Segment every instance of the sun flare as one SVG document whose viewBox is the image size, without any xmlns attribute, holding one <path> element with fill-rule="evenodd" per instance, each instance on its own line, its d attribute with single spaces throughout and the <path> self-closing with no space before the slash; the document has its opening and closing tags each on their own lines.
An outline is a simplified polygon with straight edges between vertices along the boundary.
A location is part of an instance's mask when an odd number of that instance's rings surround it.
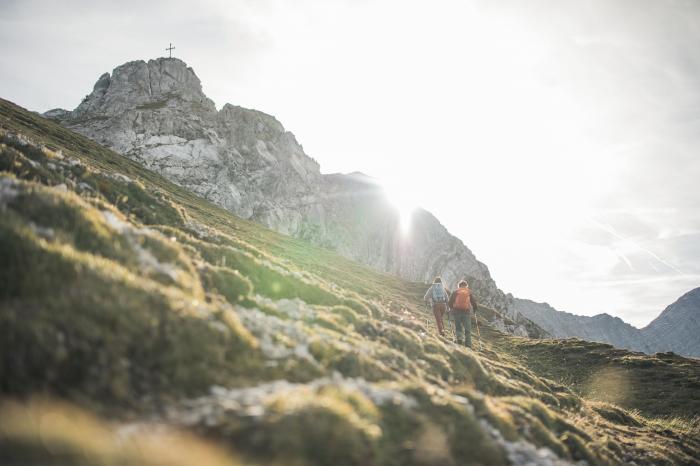
<svg viewBox="0 0 700 466">
<path fill-rule="evenodd" d="M 402 234 L 407 234 L 411 231 L 412 218 L 414 213 L 417 208 L 417 202 L 415 196 L 415 191 L 405 187 L 397 183 L 387 182 L 383 182 L 382 185 L 386 196 L 388 200 L 397 210 L 399 218 L 399 228 Z"/>
</svg>

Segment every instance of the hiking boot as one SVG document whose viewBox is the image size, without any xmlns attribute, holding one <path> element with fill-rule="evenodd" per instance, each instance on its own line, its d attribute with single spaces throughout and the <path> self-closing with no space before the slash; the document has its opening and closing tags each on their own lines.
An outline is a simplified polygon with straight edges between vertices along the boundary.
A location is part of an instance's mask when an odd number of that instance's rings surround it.
<svg viewBox="0 0 700 466">
<path fill-rule="evenodd" d="M 463 345 L 463 342 L 460 340 L 456 340 L 456 344 L 459 345 Z"/>
<path fill-rule="evenodd" d="M 470 344 L 465 341 L 466 342 L 460 343 L 462 344 L 466 347 L 471 349 L 472 348 L 471 344 Z"/>
</svg>

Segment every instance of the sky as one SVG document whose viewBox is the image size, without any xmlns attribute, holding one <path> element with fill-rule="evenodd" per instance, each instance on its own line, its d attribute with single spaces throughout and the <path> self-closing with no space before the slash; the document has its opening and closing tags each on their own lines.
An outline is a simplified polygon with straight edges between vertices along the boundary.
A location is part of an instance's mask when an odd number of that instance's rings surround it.
<svg viewBox="0 0 700 466">
<path fill-rule="evenodd" d="M 402 207 L 419 206 L 431 211 L 487 265 L 500 288 L 517 296 L 551 304 L 557 309 L 584 315 L 607 312 L 641 328 L 684 293 L 700 285 L 700 67 L 700 2 L 689 0 L 477 0 L 414 2 L 390 0 L 324 0 L 76 1 L 0 0 L 0 96 L 35 111 L 76 107 L 100 75 L 129 60 L 158 58 L 172 41 L 175 56 L 187 62 L 201 79 L 205 93 L 220 107 L 227 102 L 274 114 L 327 173 L 360 171 L 380 179 Z"/>
</svg>

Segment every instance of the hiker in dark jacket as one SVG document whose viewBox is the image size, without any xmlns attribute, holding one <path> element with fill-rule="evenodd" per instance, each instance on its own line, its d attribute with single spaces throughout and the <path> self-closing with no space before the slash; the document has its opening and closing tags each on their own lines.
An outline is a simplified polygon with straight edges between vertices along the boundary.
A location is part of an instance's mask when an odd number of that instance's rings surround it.
<svg viewBox="0 0 700 466">
<path fill-rule="evenodd" d="M 432 307 L 432 309 L 440 336 L 445 336 L 443 318 L 447 308 L 447 302 L 449 298 L 448 292 L 443 285 L 440 277 L 436 277 L 433 283 L 427 291 L 424 297 L 425 302 Z"/>
<path fill-rule="evenodd" d="M 469 288 L 466 280 L 461 280 L 457 289 L 451 294 L 448 304 L 452 314 L 455 323 L 457 343 L 462 344 L 470 348 L 472 347 L 471 338 L 471 314 L 476 312 L 477 306 L 476 298 Z M 464 338 L 460 338 L 460 334 L 463 330 Z"/>
</svg>

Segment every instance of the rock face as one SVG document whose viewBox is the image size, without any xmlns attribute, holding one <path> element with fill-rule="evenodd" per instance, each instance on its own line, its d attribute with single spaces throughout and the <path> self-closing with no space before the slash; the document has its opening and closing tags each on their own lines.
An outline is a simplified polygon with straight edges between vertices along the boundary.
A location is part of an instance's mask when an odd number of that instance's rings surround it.
<svg viewBox="0 0 700 466">
<path fill-rule="evenodd" d="M 200 82 L 193 70 L 177 59 L 129 62 L 115 69 L 111 76 L 106 72 L 99 78 L 91 94 L 72 112 L 60 119 L 69 127 L 137 161 L 186 188 L 245 218 L 259 222 L 285 233 L 295 234 L 300 229 L 301 213 L 309 203 L 313 203 L 321 180 L 318 164 L 306 155 L 293 136 L 273 116 L 227 104 L 218 112 L 213 102 L 203 94 Z"/>
<path fill-rule="evenodd" d="M 70 114 L 70 111 L 63 109 L 59 108 L 55 108 L 50 110 L 43 113 L 43 117 L 44 116 L 51 119 L 59 119 L 59 120 L 66 117 Z"/>
<path fill-rule="evenodd" d="M 634 327 L 618 318 L 603 313 L 592 317 L 575 315 L 557 310 L 545 303 L 539 303 L 522 299 L 514 299 L 514 306 L 521 313 L 553 336 L 559 338 L 577 337 L 587 340 L 608 343 L 620 348 L 624 348 L 648 353 L 665 352 L 671 351 L 684 356 L 700 357 L 700 287 L 688 292 L 668 307 L 644 329 Z"/>
<path fill-rule="evenodd" d="M 657 351 L 672 351 L 678 354 L 696 357 L 700 357 L 700 287 L 688 292 L 668 307 L 655 319 L 649 325 L 642 329 L 642 333 L 655 347 Z"/>
<path fill-rule="evenodd" d="M 72 112 L 52 110 L 44 115 L 138 162 L 186 188 L 242 217 L 334 250 L 351 259 L 416 282 L 427 282 L 440 273 L 451 286 L 466 275 L 482 302 L 502 311 L 511 321 L 509 329 L 520 334 L 531 334 L 535 327 L 514 310 L 511 296 L 499 291 L 488 270 L 460 240 L 449 233 L 432 214 L 421 209 L 414 214 L 410 236 L 400 232 L 398 211 L 388 203 L 382 189 L 370 178 L 359 173 L 322 175 L 317 162 L 305 154 L 301 145 L 275 118 L 264 113 L 227 104 L 219 111 L 206 96 L 194 71 L 177 58 L 161 58 L 156 60 L 129 62 L 99 77 L 90 95 Z"/>
</svg>

